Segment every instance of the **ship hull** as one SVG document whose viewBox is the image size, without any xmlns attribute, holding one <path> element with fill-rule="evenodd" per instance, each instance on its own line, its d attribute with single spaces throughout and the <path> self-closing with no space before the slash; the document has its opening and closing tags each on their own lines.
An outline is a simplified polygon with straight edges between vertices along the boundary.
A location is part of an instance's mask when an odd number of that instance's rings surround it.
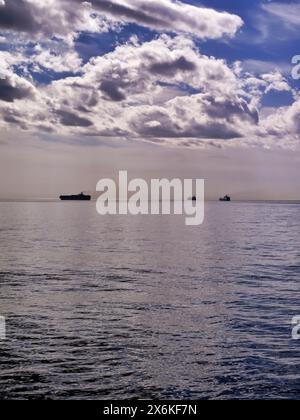
<svg viewBox="0 0 300 420">
<path fill-rule="evenodd" d="M 219 199 L 220 202 L 231 202 L 231 197 L 227 195 Z"/>
<path fill-rule="evenodd" d="M 91 200 L 91 196 L 60 196 L 60 200 L 63 201 L 89 201 Z"/>
</svg>

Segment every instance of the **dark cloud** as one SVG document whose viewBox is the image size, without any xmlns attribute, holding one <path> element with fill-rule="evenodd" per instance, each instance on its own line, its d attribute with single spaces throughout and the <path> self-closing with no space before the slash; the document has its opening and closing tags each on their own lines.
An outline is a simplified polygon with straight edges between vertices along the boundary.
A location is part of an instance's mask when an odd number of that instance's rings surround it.
<svg viewBox="0 0 300 420">
<path fill-rule="evenodd" d="M 128 132 L 118 127 L 114 127 L 110 129 L 106 129 L 97 131 L 97 130 L 90 132 L 85 133 L 86 136 L 93 137 L 113 137 L 124 138 L 128 138 L 129 134 Z"/>
<path fill-rule="evenodd" d="M 99 97 L 98 93 L 94 91 L 90 92 L 89 91 L 90 89 L 85 88 L 87 87 L 82 87 L 83 92 L 81 93 L 80 98 L 80 103 L 76 108 L 77 111 L 85 113 L 89 113 L 93 112 L 93 108 L 97 105 L 99 101 Z"/>
<path fill-rule="evenodd" d="M 151 113 L 151 119 L 160 123 L 155 125 L 148 124 L 150 119 L 142 119 L 138 122 L 134 122 L 132 126 L 137 133 L 138 134 L 145 137 L 172 138 L 192 138 L 219 139 L 226 140 L 243 137 L 238 130 L 227 125 L 226 123 L 210 121 L 202 124 L 194 120 L 189 121 L 187 125 L 183 128 L 182 128 L 177 124 L 166 114 L 162 112 L 157 113 Z"/>
<path fill-rule="evenodd" d="M 28 34 L 32 37 L 36 38 L 42 35 L 48 38 L 57 37 L 62 38 L 74 35 L 79 28 L 86 27 L 88 31 L 92 18 L 83 11 L 87 9 L 87 3 L 82 1 L 82 7 L 74 7 L 74 0 L 55 0 L 55 2 L 50 4 L 43 0 L 1 0 L 0 9 L 0 30 L 15 33 L 20 32 L 24 34 Z"/>
<path fill-rule="evenodd" d="M 165 21 L 161 18 L 156 17 L 158 16 L 153 16 L 153 10 L 155 13 L 155 8 L 144 7 L 143 10 L 139 10 L 133 6 L 131 7 L 124 5 L 119 4 L 114 1 L 106 0 L 93 0 L 91 2 L 95 8 L 97 8 L 111 15 L 126 18 L 132 21 L 148 25 L 163 25 Z M 82 2 L 82 0 L 78 0 L 76 1 Z"/>
<path fill-rule="evenodd" d="M 100 88 L 102 92 L 106 95 L 107 99 L 109 99 L 113 101 L 119 102 L 127 98 L 125 96 L 124 94 L 120 89 L 116 82 L 114 81 L 106 80 L 101 83 Z"/>
<path fill-rule="evenodd" d="M 56 113 L 59 116 L 61 124 L 66 126 L 83 127 L 89 127 L 93 125 L 93 124 L 89 119 L 81 117 L 71 112 L 63 110 L 56 111 Z"/>
<path fill-rule="evenodd" d="M 209 95 L 205 95 L 203 98 L 206 104 L 205 109 L 208 116 L 212 118 L 222 118 L 229 122 L 234 122 L 234 118 L 238 117 L 242 120 L 247 120 L 255 124 L 258 124 L 259 120 L 258 110 L 250 110 L 249 106 L 245 100 L 241 99 L 239 101 L 227 99 L 219 100 Z"/>
<path fill-rule="evenodd" d="M 40 125 L 36 127 L 38 128 L 38 129 L 45 133 L 53 133 L 55 131 L 53 127 L 51 127 L 44 125 Z"/>
<path fill-rule="evenodd" d="M 35 30 L 39 24 L 35 19 L 33 15 L 33 7 L 27 1 L 23 0 L 5 0 L 5 4 L 0 6 L 0 28 L 7 30 L 19 31 L 28 32 Z"/>
<path fill-rule="evenodd" d="M 236 138 L 241 138 L 242 134 L 236 129 L 226 125 L 226 124 L 219 122 L 213 122 L 211 121 L 205 124 L 197 124 L 191 125 L 186 133 L 183 137 L 194 137 L 221 140 L 228 140 Z"/>
<path fill-rule="evenodd" d="M 173 61 L 157 63 L 152 64 L 150 67 L 150 72 L 164 76 L 173 76 L 179 71 L 188 72 L 197 70 L 196 69 L 196 65 L 192 62 L 188 60 L 183 56 L 181 56 L 181 57 Z"/>
<path fill-rule="evenodd" d="M 162 76 L 165 77 L 174 77 L 179 72 L 195 71 L 197 67 L 193 62 L 188 60 L 183 55 L 177 59 L 168 61 L 155 62 L 149 65 L 147 64 L 141 64 L 139 71 L 137 72 L 137 76 L 133 77 L 127 69 L 123 69 L 121 65 L 117 66 L 115 62 L 113 70 L 114 74 L 114 79 L 108 71 L 103 76 L 103 80 L 100 84 L 100 90 L 104 93 L 105 99 L 116 102 L 120 102 L 126 99 L 127 95 L 144 91 L 149 88 L 149 84 L 146 83 L 152 77 Z"/>
<path fill-rule="evenodd" d="M 253 125 L 258 123 L 259 119 L 257 110 L 251 110 L 245 100 L 241 98 L 214 97 L 208 94 L 200 94 L 189 98 L 182 98 L 173 104 L 176 113 L 167 109 L 148 111 L 134 117 L 131 122 L 131 127 L 138 135 L 150 138 L 191 138 L 223 140 L 227 140 L 244 137 L 245 124 Z"/>
<path fill-rule="evenodd" d="M 25 121 L 24 120 L 24 115 L 22 115 L 22 113 L 16 110 L 12 109 L 4 109 L 6 110 L 2 110 L 2 116 L 4 121 L 10 124 L 18 125 L 18 126 L 24 130 L 28 130 L 26 129 L 28 128 Z"/>
<path fill-rule="evenodd" d="M 28 97 L 32 94 L 30 88 L 22 85 L 18 86 L 18 85 L 14 86 L 11 82 L 10 79 L 4 78 L 6 79 L 0 79 L 0 100 L 7 102 L 14 102 L 14 100 L 19 99 L 23 99 Z"/>
</svg>

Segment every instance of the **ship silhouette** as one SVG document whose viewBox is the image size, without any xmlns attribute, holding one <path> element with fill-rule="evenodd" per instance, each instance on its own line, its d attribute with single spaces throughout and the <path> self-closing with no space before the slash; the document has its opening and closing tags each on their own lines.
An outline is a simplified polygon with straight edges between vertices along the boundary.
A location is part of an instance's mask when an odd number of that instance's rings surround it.
<svg viewBox="0 0 300 420">
<path fill-rule="evenodd" d="M 219 199 L 219 201 L 224 202 L 230 202 L 231 201 L 231 197 L 227 195 L 225 195 L 225 196 Z"/>
<path fill-rule="evenodd" d="M 77 195 L 62 195 L 60 196 L 60 200 L 65 201 L 89 201 L 91 200 L 91 196 L 89 195 L 85 195 L 83 192 Z"/>
</svg>

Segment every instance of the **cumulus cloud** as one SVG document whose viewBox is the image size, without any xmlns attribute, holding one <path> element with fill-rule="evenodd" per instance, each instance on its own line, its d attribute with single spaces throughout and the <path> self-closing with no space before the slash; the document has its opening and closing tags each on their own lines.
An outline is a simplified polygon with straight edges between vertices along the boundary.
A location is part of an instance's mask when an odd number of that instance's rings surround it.
<svg viewBox="0 0 300 420">
<path fill-rule="evenodd" d="M 57 73 L 64 72 L 76 72 L 80 71 L 82 64 L 82 60 L 77 52 L 71 49 L 63 48 L 58 49 L 60 50 L 50 49 L 44 49 L 41 45 L 37 45 L 34 51 L 34 53 L 27 57 L 24 57 L 23 64 L 28 65 L 34 65 L 35 72 L 41 72 L 45 69 L 50 70 Z"/>
<path fill-rule="evenodd" d="M 298 99 L 290 106 L 282 107 L 278 109 L 273 109 L 266 117 L 263 121 L 262 128 L 262 132 L 264 136 L 275 136 L 279 138 L 285 138 L 289 136 L 294 136 L 299 142 L 300 134 L 300 100 Z"/>
<path fill-rule="evenodd" d="M 136 23 L 140 25 L 164 32 L 169 31 L 191 33 L 199 37 L 216 39 L 225 35 L 233 36 L 242 25 L 242 20 L 238 16 L 227 13 L 223 13 L 210 9 L 192 6 L 179 1 L 165 0 L 93 0 L 89 2 L 78 0 L 30 0 L 3 0 L 0 4 L 0 30 L 26 33 L 32 36 L 54 36 L 71 39 L 79 32 L 85 31 L 90 32 L 98 32 L 105 31 L 117 23 Z M 74 2 L 78 3 L 74 8 Z"/>
<path fill-rule="evenodd" d="M 76 34 L 81 31 L 98 32 L 109 29 L 105 24 L 105 20 L 94 16 L 90 3 L 86 2 L 80 2 L 75 8 L 73 0 L 47 0 L 47 3 L 43 0 L 3 0 L 0 4 L 0 30 L 11 32 L 26 34 L 32 38 L 41 37 L 52 37 L 56 36 L 71 41 Z"/>
<path fill-rule="evenodd" d="M 100 90 L 104 93 L 105 97 L 111 100 L 116 102 L 124 100 L 126 98 L 124 93 L 120 90 L 120 83 L 116 83 L 115 84 L 113 80 L 103 80 L 100 85 Z"/>
<path fill-rule="evenodd" d="M 191 61 L 189 61 L 183 56 L 180 57 L 172 61 L 161 62 L 157 63 L 153 63 L 150 67 L 150 71 L 157 74 L 167 76 L 174 76 L 174 74 L 178 71 L 180 71 L 189 72 L 197 70 L 195 64 Z"/>
<path fill-rule="evenodd" d="M 140 135 L 146 137 L 181 138 L 216 139 L 222 139 L 224 140 L 243 137 L 245 131 L 245 127 L 248 123 L 250 130 L 252 125 L 258 124 L 258 115 L 255 109 L 250 109 L 246 101 L 240 98 L 232 96 L 227 98 L 221 95 L 217 97 L 213 97 L 209 94 L 198 94 L 198 95 L 176 98 L 168 102 L 165 107 L 145 107 L 141 109 L 132 117 L 131 124 L 134 131 Z"/>
<path fill-rule="evenodd" d="M 164 35 L 157 39 L 143 44 L 135 42 L 117 47 L 115 51 L 93 59 L 81 68 L 82 75 L 58 80 L 47 86 L 38 88 L 38 97 L 35 101 L 26 103 L 26 122 L 31 129 L 40 129 L 41 120 L 44 120 L 43 126 L 48 130 L 58 130 L 63 133 L 78 131 L 85 135 L 106 136 L 119 136 L 150 140 L 167 139 L 214 139 L 225 140 L 240 138 L 256 129 L 259 122 L 258 112 L 248 99 L 246 90 L 241 87 L 241 80 L 224 61 L 203 55 L 196 49 L 193 41 L 185 36 L 171 37 Z M 19 120 L 12 112 L 4 121 L 16 124 Z M 22 105 L 15 103 L 14 112 L 22 112 Z M 268 83 L 262 79 L 262 84 Z"/>
<path fill-rule="evenodd" d="M 68 111 L 64 110 L 59 110 L 55 112 L 59 117 L 61 124 L 65 126 L 76 127 L 89 127 L 93 124 L 92 123 L 89 119 L 85 118 L 79 116 L 73 112 Z"/>
<path fill-rule="evenodd" d="M 260 77 L 267 83 L 266 92 L 267 93 L 273 90 L 276 91 L 291 91 L 291 88 L 288 83 L 284 76 L 278 71 L 277 71 L 269 73 L 265 74 L 264 74 Z"/>
<path fill-rule="evenodd" d="M 2 100 L 8 102 L 12 102 L 16 99 L 21 99 L 25 98 L 30 94 L 30 90 L 26 87 L 23 85 L 19 85 L 11 80 L 4 78 L 6 79 L 0 79 L 0 100 Z"/>
<path fill-rule="evenodd" d="M 241 19 L 233 15 L 169 0 L 93 0 L 89 3 L 76 0 L 50 0 L 46 3 L 41 0 L 5 0 L 0 3 L 0 27 L 5 35 L 19 33 L 35 40 L 28 54 L 25 47 L 0 53 L 0 126 L 6 128 L 12 126 L 38 132 L 58 132 L 64 135 L 74 134 L 83 136 L 118 137 L 150 141 L 159 144 L 180 144 L 193 147 L 204 141 L 215 146 L 231 141 L 246 142 L 269 136 L 279 139 L 286 133 L 292 136 L 298 136 L 300 128 L 299 122 L 300 106 L 297 101 L 293 106 L 280 109 L 270 115 L 261 110 L 262 96 L 271 91 L 289 91 L 296 95 L 280 71 L 266 71 L 261 75 L 244 70 L 242 63 L 229 64 L 224 60 L 202 54 L 196 41 L 189 33 L 201 38 L 217 38 L 234 35 L 242 23 Z M 74 47 L 73 40 L 81 31 L 98 32 L 107 29 L 110 25 L 125 24 L 131 22 L 163 32 L 176 32 L 177 35 L 158 34 L 152 41 L 142 43 L 135 37 L 106 54 L 93 57 L 85 64 Z M 39 84 L 34 81 L 33 72 L 42 74 L 47 71 L 54 73 L 71 72 L 71 77 L 55 75 L 53 83 Z"/>
<path fill-rule="evenodd" d="M 243 23 L 240 17 L 227 13 L 221 13 L 214 10 L 200 7 L 196 7 L 179 1 L 165 0 L 92 0 L 92 5 L 99 10 L 118 20 L 125 22 L 132 22 L 164 32 L 169 31 L 191 33 L 202 38 L 210 38 L 214 39 L 219 38 L 225 35 L 233 36 L 242 25 Z"/>
<path fill-rule="evenodd" d="M 15 100 L 19 100 L 27 98 L 33 96 L 34 92 L 33 86 L 26 80 L 21 78 L 14 74 L 8 74 L 0 76 L 0 101 L 10 102 L 14 102 Z"/>
</svg>

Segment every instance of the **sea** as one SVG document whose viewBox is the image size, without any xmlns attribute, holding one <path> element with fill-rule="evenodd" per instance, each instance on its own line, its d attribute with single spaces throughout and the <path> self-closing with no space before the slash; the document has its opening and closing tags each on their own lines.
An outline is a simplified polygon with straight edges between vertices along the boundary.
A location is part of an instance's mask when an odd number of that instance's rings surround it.
<svg viewBox="0 0 300 420">
<path fill-rule="evenodd" d="M 6 340 L 0 338 L 0 399 L 98 400 L 152 399 L 171 400 L 205 400 L 300 399 L 300 341 L 292 338 L 293 318 L 300 315 L 300 203 L 247 202 L 228 203 L 210 202 L 205 203 L 205 223 L 201 226 L 186 227 L 183 216 L 98 216 L 94 202 L 0 202 L 0 316 L 5 318 Z"/>
</svg>

